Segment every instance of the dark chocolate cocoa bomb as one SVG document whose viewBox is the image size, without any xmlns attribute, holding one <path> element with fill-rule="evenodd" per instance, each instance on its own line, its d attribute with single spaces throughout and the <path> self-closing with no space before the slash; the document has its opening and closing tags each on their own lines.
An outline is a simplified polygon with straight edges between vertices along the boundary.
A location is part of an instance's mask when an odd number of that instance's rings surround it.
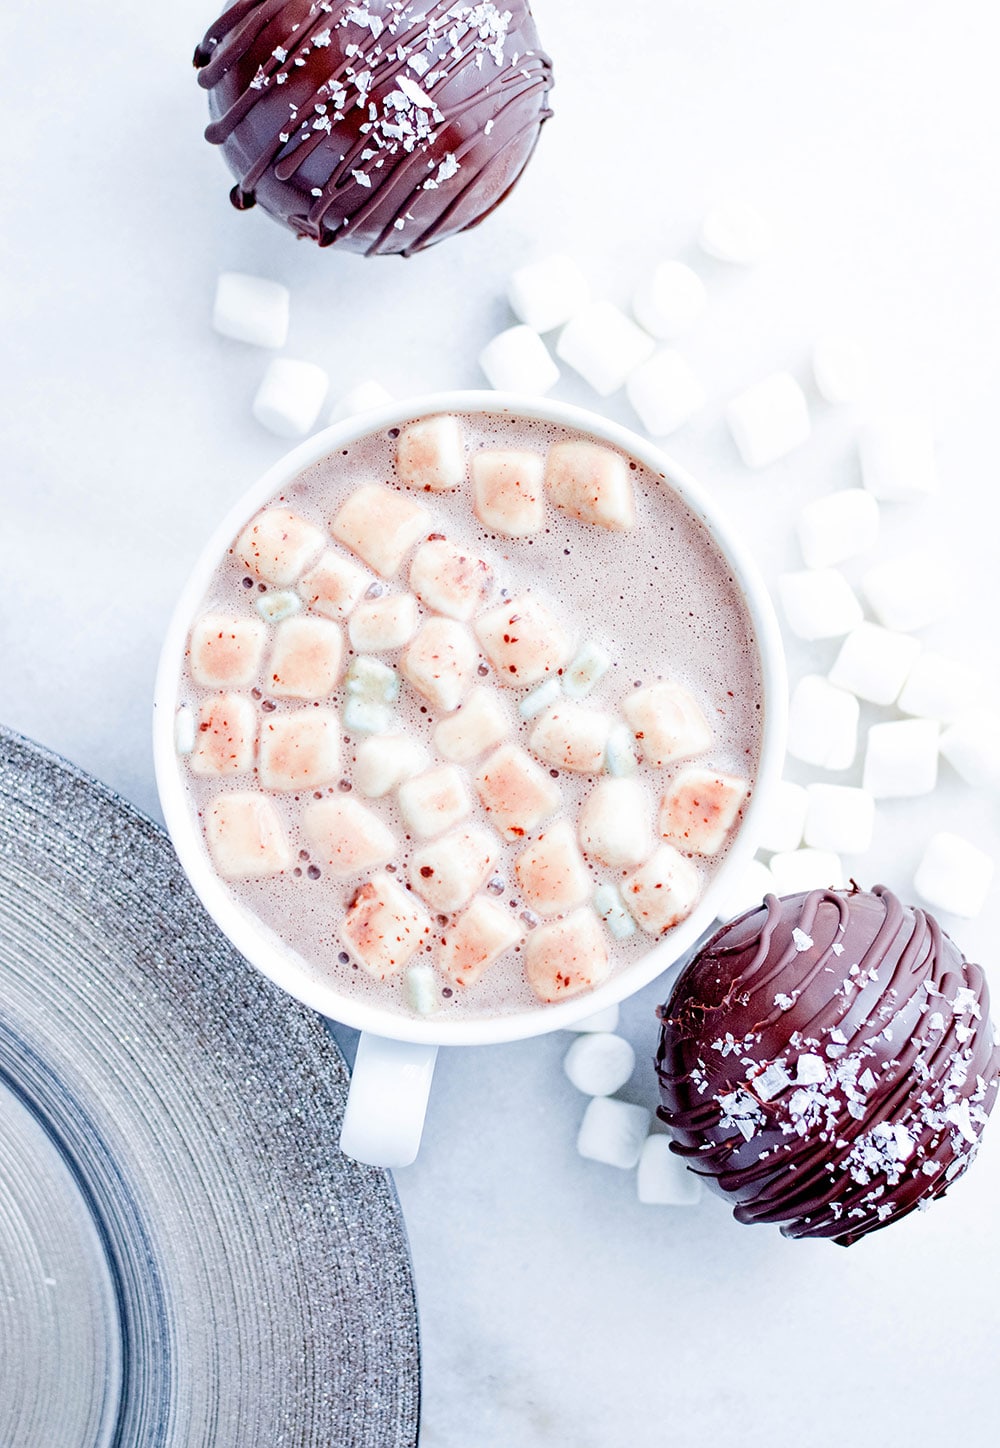
<svg viewBox="0 0 1000 1448">
<path fill-rule="evenodd" d="M 734 1216 L 743 1223 L 774 1222 L 790 1237 L 830 1237 L 845 1246 L 939 1197 L 970 1164 L 997 1094 L 1000 1051 L 989 1015 L 989 993 L 981 968 L 967 961 L 929 915 L 906 907 L 883 886 L 872 892 L 816 891 L 779 900 L 775 897 L 720 930 L 685 968 L 660 1016 L 662 1027 L 656 1062 L 662 1102 L 659 1114 L 672 1131 L 675 1149 L 722 1194 L 735 1200 Z"/>
<path fill-rule="evenodd" d="M 194 54 L 200 83 L 208 92 L 211 120 L 205 138 L 220 146 L 237 182 L 230 198 L 240 210 L 256 204 L 304 238 L 369 254 L 415 252 L 480 222 L 505 198 L 526 165 L 545 120 L 552 73 L 526 0 L 502 0 L 501 4 L 424 0 L 239 0 L 212 25 Z"/>
</svg>

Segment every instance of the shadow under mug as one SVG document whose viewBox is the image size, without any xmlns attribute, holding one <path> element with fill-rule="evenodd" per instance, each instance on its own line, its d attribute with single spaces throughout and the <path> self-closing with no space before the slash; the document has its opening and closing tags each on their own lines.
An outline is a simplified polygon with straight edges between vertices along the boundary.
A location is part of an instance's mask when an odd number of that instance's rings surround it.
<svg viewBox="0 0 1000 1448">
<path fill-rule="evenodd" d="M 325 1016 L 362 1031 L 341 1136 L 341 1148 L 353 1159 L 379 1166 L 396 1167 L 410 1164 L 417 1154 L 437 1052 L 440 1045 L 497 1044 L 564 1028 L 635 993 L 681 958 L 714 920 L 717 904 L 753 853 L 759 820 L 783 764 L 787 690 L 781 638 L 767 589 L 725 517 L 697 483 L 646 440 L 590 411 L 555 402 L 496 392 L 446 392 L 390 404 L 324 430 L 285 455 L 244 494 L 207 541 L 176 606 L 163 646 L 154 698 L 154 753 L 157 784 L 166 823 L 180 862 L 205 908 L 245 958 L 283 989 Z M 491 1018 L 461 1018 L 451 1021 L 407 1017 L 350 996 L 322 977 L 233 898 L 213 869 L 189 800 L 173 735 L 187 636 L 216 568 L 250 517 L 308 467 L 360 438 L 440 412 L 505 415 L 564 426 L 621 450 L 665 479 L 705 526 L 728 562 L 746 601 L 760 654 L 764 713 L 760 759 L 753 793 L 736 837 L 695 911 L 638 959 L 585 996 Z"/>
</svg>

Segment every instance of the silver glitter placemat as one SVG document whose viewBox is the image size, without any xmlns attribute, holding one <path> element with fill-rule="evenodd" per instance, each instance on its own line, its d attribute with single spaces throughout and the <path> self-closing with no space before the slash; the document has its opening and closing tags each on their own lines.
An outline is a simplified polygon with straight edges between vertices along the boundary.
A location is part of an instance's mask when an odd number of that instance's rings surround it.
<svg viewBox="0 0 1000 1448">
<path fill-rule="evenodd" d="M 406 1238 L 388 1175 L 345 1159 L 336 1147 L 347 1082 L 343 1061 L 320 1021 L 253 971 L 223 940 L 190 891 L 164 834 L 105 788 L 43 750 L 0 729 L 0 1442 L 7 1448 L 305 1448 L 399 1448 L 416 1443 L 419 1397 L 417 1325 Z"/>
</svg>

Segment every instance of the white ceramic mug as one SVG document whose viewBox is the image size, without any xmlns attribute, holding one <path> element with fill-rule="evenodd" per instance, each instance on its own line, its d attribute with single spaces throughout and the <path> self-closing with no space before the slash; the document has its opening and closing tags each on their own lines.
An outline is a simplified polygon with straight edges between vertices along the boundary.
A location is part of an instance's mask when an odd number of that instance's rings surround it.
<svg viewBox="0 0 1000 1448">
<path fill-rule="evenodd" d="M 716 905 L 753 853 L 758 822 L 783 762 L 787 689 L 780 633 L 766 588 L 731 528 L 707 493 L 651 443 L 600 416 L 564 404 L 494 392 L 454 392 L 396 402 L 322 431 L 286 455 L 249 489 L 208 539 L 178 602 L 166 636 L 157 677 L 154 708 L 154 751 L 157 782 L 165 819 L 179 858 L 203 905 L 242 954 L 276 984 L 322 1014 L 362 1031 L 340 1140 L 344 1152 L 358 1160 L 381 1166 L 407 1166 L 417 1154 L 438 1046 L 501 1043 L 564 1028 L 619 1001 L 646 985 L 689 950 L 715 918 Z M 248 520 L 271 498 L 312 464 L 363 436 L 438 412 L 509 414 L 570 427 L 623 451 L 665 478 L 707 528 L 729 562 L 747 603 L 761 657 L 764 703 L 762 750 L 752 798 L 735 840 L 695 911 L 645 954 L 586 996 L 492 1018 L 443 1020 L 408 1018 L 344 993 L 334 983 L 319 978 L 288 943 L 280 942 L 234 899 L 213 869 L 187 795 L 174 738 L 174 724 L 187 637 L 216 567 Z"/>
</svg>

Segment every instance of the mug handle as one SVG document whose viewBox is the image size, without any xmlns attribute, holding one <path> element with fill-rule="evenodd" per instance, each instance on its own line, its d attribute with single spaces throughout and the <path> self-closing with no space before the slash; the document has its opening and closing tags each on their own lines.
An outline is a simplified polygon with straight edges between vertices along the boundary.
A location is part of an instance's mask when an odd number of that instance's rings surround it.
<svg viewBox="0 0 1000 1448">
<path fill-rule="evenodd" d="M 362 1163 L 382 1167 L 401 1167 L 410 1165 L 415 1159 L 419 1148 L 438 1046 L 399 1041 L 364 1032 L 360 1035 L 340 1137 L 340 1146 L 345 1155 Z"/>
</svg>

